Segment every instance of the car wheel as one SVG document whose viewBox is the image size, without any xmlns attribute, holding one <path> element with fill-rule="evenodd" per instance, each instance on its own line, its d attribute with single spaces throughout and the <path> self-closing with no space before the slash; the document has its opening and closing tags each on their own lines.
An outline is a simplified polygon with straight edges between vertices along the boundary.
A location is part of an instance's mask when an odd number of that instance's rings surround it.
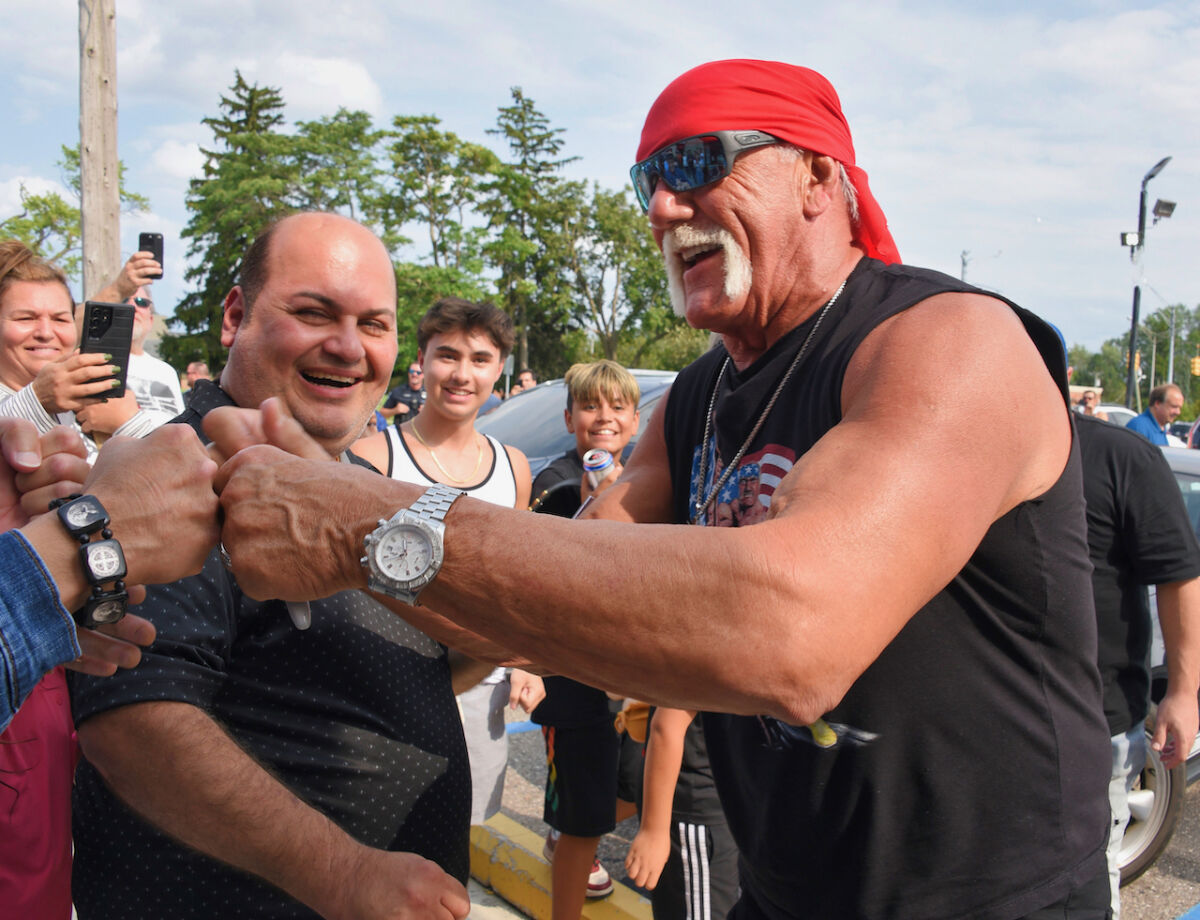
<svg viewBox="0 0 1200 920">
<path fill-rule="evenodd" d="M 1168 845 L 1182 811 L 1186 787 L 1186 763 L 1169 770 L 1165 769 L 1158 754 L 1150 746 L 1154 717 L 1153 712 L 1146 722 L 1146 762 L 1129 797 L 1131 816 L 1120 851 L 1121 884 L 1125 885 L 1145 872 Z"/>
</svg>

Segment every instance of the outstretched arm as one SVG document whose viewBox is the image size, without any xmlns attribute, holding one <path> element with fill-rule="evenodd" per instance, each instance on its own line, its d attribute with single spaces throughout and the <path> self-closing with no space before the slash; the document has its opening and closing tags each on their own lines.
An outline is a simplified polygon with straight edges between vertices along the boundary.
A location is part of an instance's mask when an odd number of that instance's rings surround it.
<svg viewBox="0 0 1200 920">
<path fill-rule="evenodd" d="M 743 528 L 628 525 L 626 521 L 670 521 L 670 479 L 660 406 L 620 480 L 594 505 L 596 520 L 571 521 L 546 515 L 530 516 L 463 498 L 447 513 L 445 564 L 416 607 L 392 606 L 420 628 L 434 632 L 447 620 L 593 686 L 618 686 L 640 698 L 681 708 L 771 714 L 791 723 L 808 724 L 832 708 L 914 614 L 960 572 L 994 522 L 1017 505 L 1045 493 L 1060 477 L 1071 448 L 1070 424 L 1061 393 L 1014 312 L 993 298 L 954 294 L 931 298 L 878 326 L 857 351 L 842 382 L 842 420 L 798 461 L 774 492 L 771 519 Z M 217 476 L 225 518 L 223 537 L 241 585 L 253 595 L 302 599 L 338 587 L 363 587 L 362 544 L 377 519 L 414 502 L 421 489 L 351 470 L 328 471 L 258 446 L 231 459 Z M 981 374 L 1014 398 L 999 407 L 961 380 Z M 961 436 L 961 419 L 986 415 L 996 436 L 986 442 Z M 318 570 L 294 548 L 315 540 L 332 548 Z"/>
</svg>

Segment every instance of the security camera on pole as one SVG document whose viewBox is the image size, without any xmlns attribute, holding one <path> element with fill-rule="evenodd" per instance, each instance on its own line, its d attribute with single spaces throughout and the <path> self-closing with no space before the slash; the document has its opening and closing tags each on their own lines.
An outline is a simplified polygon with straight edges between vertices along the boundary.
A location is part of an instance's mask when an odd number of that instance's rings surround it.
<svg viewBox="0 0 1200 920">
<path fill-rule="evenodd" d="M 1139 206 L 1138 228 L 1136 232 L 1126 232 L 1121 234 L 1121 244 L 1130 248 L 1131 260 L 1140 267 L 1140 257 L 1144 244 L 1146 216 L 1147 184 L 1163 170 L 1173 157 L 1168 156 L 1161 160 L 1147 172 L 1141 183 Z M 1126 399 L 1126 406 L 1133 409 L 1136 389 L 1135 360 L 1140 309 L 1140 279 L 1140 273 L 1134 287 L 1131 329 L 1129 339 Z M 1154 207 L 1155 222 L 1161 217 L 1169 217 L 1174 209 L 1174 202 L 1158 201 Z"/>
</svg>

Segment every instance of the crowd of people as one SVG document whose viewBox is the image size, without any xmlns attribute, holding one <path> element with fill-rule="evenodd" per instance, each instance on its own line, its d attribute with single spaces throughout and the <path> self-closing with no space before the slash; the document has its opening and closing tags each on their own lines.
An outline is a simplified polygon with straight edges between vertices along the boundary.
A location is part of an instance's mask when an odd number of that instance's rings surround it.
<svg viewBox="0 0 1200 920">
<path fill-rule="evenodd" d="M 586 897 L 611 890 L 595 842 L 636 805 L 640 751 L 614 730 L 612 697 L 652 704 L 630 878 L 653 889 L 655 918 L 1113 918 L 1120 906 L 1109 858 L 1127 815 L 1123 800 L 1141 761 L 1148 700 L 1146 584 L 1157 584 L 1170 683 L 1150 742 L 1169 767 L 1185 758 L 1198 728 L 1200 547 L 1156 447 L 1070 409 L 1065 352 L 1056 330 L 1014 302 L 901 260 L 828 80 L 796 65 L 738 59 L 701 65 L 671 82 L 648 111 L 630 178 L 664 256 L 670 301 L 691 326 L 714 333 L 714 347 L 680 373 L 628 458 L 622 454 L 639 422 L 637 382 L 612 361 L 570 370 L 563 420 L 576 445 L 533 480 L 524 454 L 476 430 L 513 346 L 512 320 L 493 305 L 444 297 L 424 314 L 404 383 L 388 391 L 398 355 L 395 276 L 386 247 L 367 227 L 334 213 L 293 214 L 260 230 L 222 307 L 223 369 L 189 364 L 185 394 L 174 371 L 144 353 L 158 263 L 137 252 L 99 298 L 135 307 L 127 395 L 114 398 L 110 356 L 77 352 L 76 307 L 64 275 L 18 243 L 0 243 L 0 725 L 1 917 L 196 917 L 466 917 L 469 826 L 497 810 L 505 760 L 502 708 L 521 705 L 542 726 L 548 761 L 545 803 L 555 920 L 578 917 Z M 958 419 L 988 413 L 988 441 L 960 437 Z M 613 455 L 612 475 L 587 476 L 583 457 L 598 448 Z M 986 373 L 988 393 L 957 382 Z"/>
</svg>

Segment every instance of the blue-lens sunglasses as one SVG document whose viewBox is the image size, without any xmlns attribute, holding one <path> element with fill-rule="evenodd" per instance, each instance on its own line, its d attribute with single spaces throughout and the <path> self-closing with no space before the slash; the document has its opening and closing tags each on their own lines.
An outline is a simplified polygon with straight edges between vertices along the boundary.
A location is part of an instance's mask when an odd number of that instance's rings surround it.
<svg viewBox="0 0 1200 920">
<path fill-rule="evenodd" d="M 632 167 L 630 173 L 637 198 L 643 210 L 648 211 L 650 199 L 659 180 L 663 181 L 672 191 L 685 191 L 697 189 L 720 180 L 729 174 L 735 157 L 743 151 L 782 142 L 778 138 L 758 130 L 721 130 L 692 136 L 666 145 Z"/>
</svg>

